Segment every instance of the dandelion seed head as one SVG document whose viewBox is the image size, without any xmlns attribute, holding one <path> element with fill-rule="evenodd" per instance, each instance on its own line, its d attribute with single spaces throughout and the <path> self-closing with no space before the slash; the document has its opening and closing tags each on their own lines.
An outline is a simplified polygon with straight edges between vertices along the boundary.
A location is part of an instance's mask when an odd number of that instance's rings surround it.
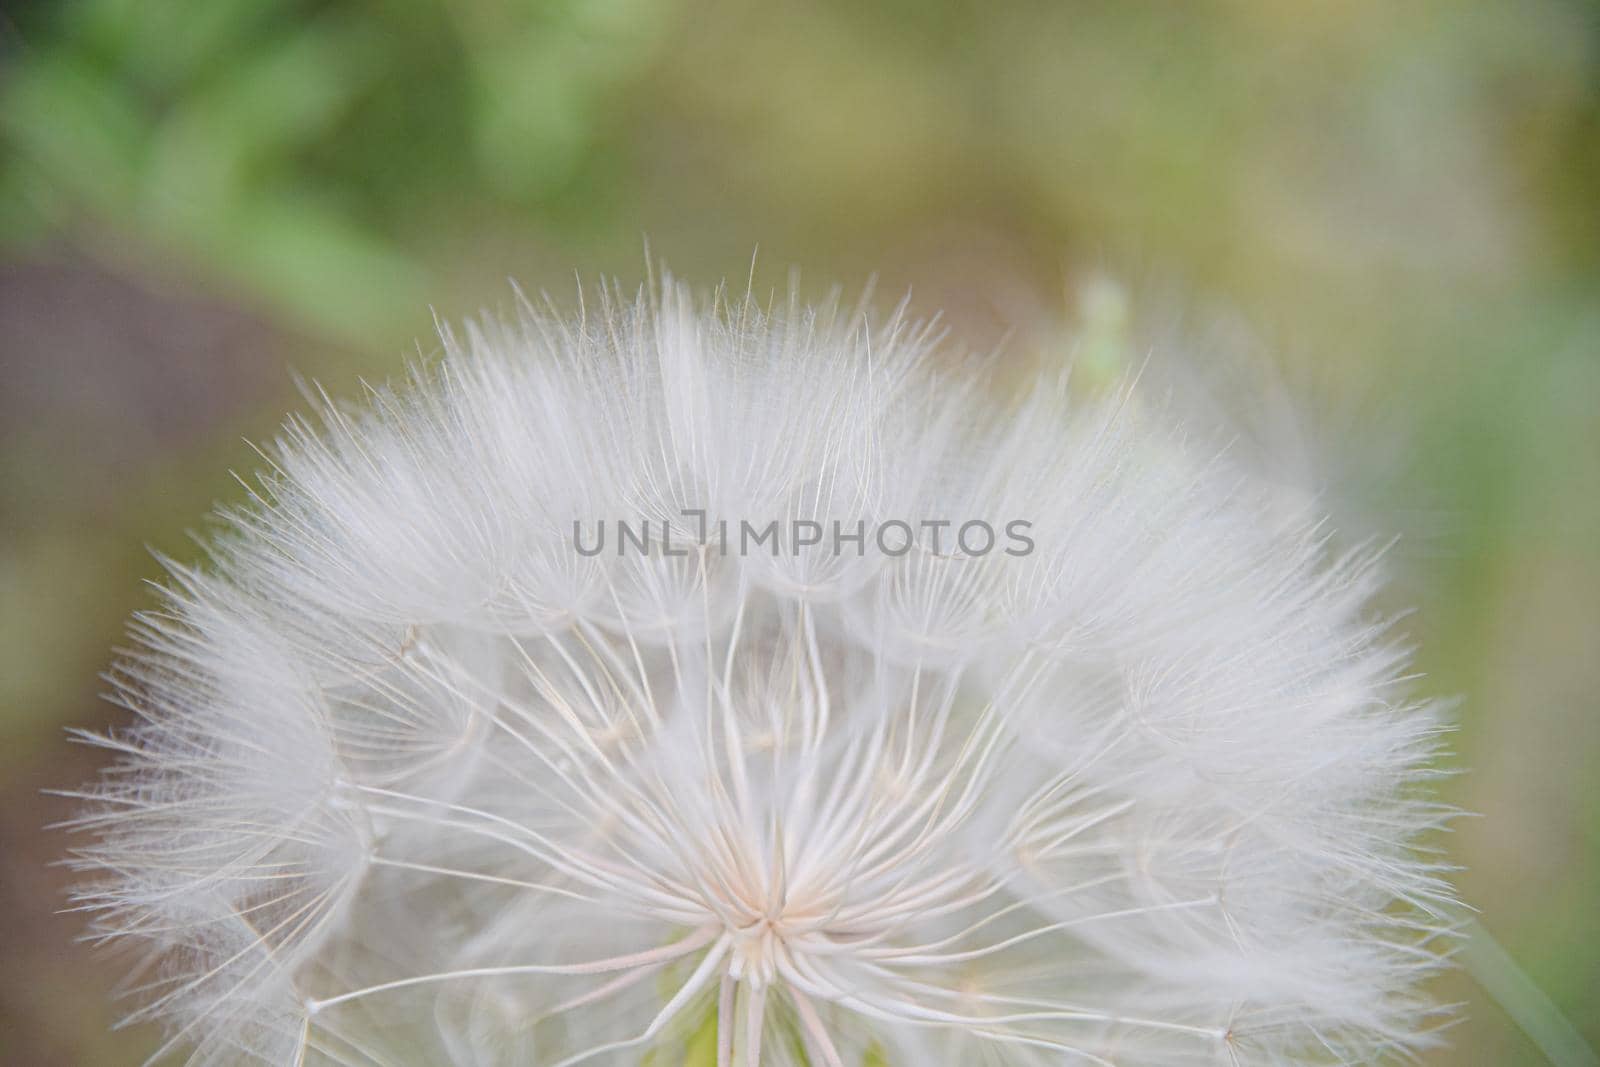
<svg viewBox="0 0 1600 1067">
<path fill-rule="evenodd" d="M 291 419 L 199 569 L 175 565 L 163 605 L 139 619 L 112 688 L 136 723 L 97 741 L 117 757 L 87 801 L 80 896 L 106 940 L 141 947 L 135 1017 L 168 1024 L 167 1051 L 208 1063 L 632 1064 L 714 1025 L 717 1064 L 1315 1064 L 1405 1054 L 1430 1045 L 1439 1019 L 1421 984 L 1443 961 L 1453 908 L 1444 866 L 1417 846 L 1447 815 L 1425 788 L 1442 726 L 1438 707 L 1407 695 L 1405 650 L 1371 604 L 1380 584 L 1375 551 L 1342 549 L 1321 523 L 1286 519 L 1271 487 L 1173 421 L 1132 383 L 1081 391 L 1048 374 L 1012 402 L 993 397 L 972 365 L 942 355 L 936 327 L 833 302 L 697 300 L 672 281 L 632 299 L 605 288 L 570 315 L 522 300 L 515 316 L 441 330 L 443 355 L 350 403 L 314 395 L 315 416 Z M 632 522 L 650 543 L 585 549 L 600 520 Z"/>
</svg>

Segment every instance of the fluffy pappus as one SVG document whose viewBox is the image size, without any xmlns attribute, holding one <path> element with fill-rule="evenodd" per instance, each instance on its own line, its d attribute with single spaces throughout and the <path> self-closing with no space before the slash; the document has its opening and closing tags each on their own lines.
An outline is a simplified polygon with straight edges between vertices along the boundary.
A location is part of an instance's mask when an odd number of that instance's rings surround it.
<svg viewBox="0 0 1600 1067">
<path fill-rule="evenodd" d="M 671 280 L 631 299 L 605 288 L 569 314 L 520 300 L 515 316 L 442 331 L 443 352 L 400 383 L 290 421 L 197 568 L 174 566 L 163 606 L 139 618 L 112 687 L 137 722 L 101 738 L 116 759 L 86 797 L 79 897 L 105 940 L 141 948 L 135 1017 L 168 1024 L 167 1053 L 201 1064 L 703 1064 L 918 1067 L 930 1063 L 1149 1065 L 1367 1062 L 1427 1048 L 1442 1020 L 1422 986 L 1447 957 L 1454 905 L 1442 861 L 1423 847 L 1450 814 L 1430 794 L 1443 720 L 1437 705 L 1408 696 L 1406 651 L 1374 605 L 1378 552 L 1346 548 L 1228 455 L 1200 443 L 1132 381 L 1080 391 L 1052 373 L 1005 401 L 925 323 L 842 304 L 696 298 Z"/>
</svg>

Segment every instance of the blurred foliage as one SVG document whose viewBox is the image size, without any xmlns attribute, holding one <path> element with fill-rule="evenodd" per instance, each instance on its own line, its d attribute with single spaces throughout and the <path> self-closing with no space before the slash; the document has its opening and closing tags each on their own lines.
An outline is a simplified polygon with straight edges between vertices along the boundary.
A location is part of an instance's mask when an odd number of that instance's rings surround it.
<svg viewBox="0 0 1600 1067">
<path fill-rule="evenodd" d="M 638 78 L 659 38 L 661 9 L 645 0 L 453 6 L 400 2 L 348 5 L 249 0 L 196 4 L 100 0 L 35 15 L 45 48 L 23 47 L 8 80 L 2 121 L 8 149 L 5 237 L 130 236 L 216 266 L 231 282 L 270 301 L 273 306 L 335 336 L 365 338 L 397 309 L 423 302 L 427 273 L 403 240 L 413 221 L 449 208 L 471 212 L 479 197 L 506 206 L 544 207 L 553 219 L 589 164 L 609 97 Z M 34 27 L 13 30 L 29 46 Z M 453 190 L 464 202 L 440 204 Z"/>
<path fill-rule="evenodd" d="M 430 333 L 429 300 L 448 318 L 505 298 L 505 276 L 570 293 L 572 272 L 641 278 L 643 239 L 688 278 L 782 284 L 788 264 L 853 285 L 878 271 L 886 298 L 914 284 L 918 309 L 944 308 L 958 340 L 1025 359 L 1076 355 L 1093 374 L 1140 362 L 1146 349 L 1207 353 L 1259 347 L 1318 417 L 1303 459 L 1348 526 L 1403 535 L 1393 560 L 1432 689 L 1463 694 L 1455 800 L 1474 812 L 1451 843 L 1465 892 L 1502 945 L 1469 955 L 1483 982 L 1453 981 L 1471 1014 L 1442 1063 L 1536 1063 L 1540 1044 L 1585 1061 L 1561 1018 L 1600 1041 L 1600 717 L 1600 415 L 1600 6 L 1589 0 L 1208 0 L 1204 2 L 721 0 L 34 0 L 0 13 L 0 724 L 18 836 L 44 821 L 32 791 L 72 780 L 58 726 L 99 720 L 93 679 L 153 567 L 140 544 L 190 558 L 183 532 L 215 497 L 236 497 L 221 472 L 256 464 L 240 433 L 270 438 L 293 365 L 348 393 L 358 372 L 392 373 L 398 352 Z M 90 957 L 68 947 L 47 888 L 0 897 L 21 945 L 0 976 L 0 1057 L 37 1065 L 135 1062 L 134 1041 L 103 1039 L 103 1001 Z M 46 853 L 23 836 L 0 839 L 0 853 Z M 0 868 L 0 887 L 36 884 Z"/>
</svg>

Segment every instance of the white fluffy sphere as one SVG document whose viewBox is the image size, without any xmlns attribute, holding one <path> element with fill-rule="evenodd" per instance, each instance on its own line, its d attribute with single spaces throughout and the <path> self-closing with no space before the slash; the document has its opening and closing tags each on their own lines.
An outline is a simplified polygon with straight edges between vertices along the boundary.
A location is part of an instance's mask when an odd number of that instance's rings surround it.
<svg viewBox="0 0 1600 1067">
<path fill-rule="evenodd" d="M 1131 384 L 1078 397 L 1052 377 L 1002 404 L 967 363 L 931 358 L 937 334 L 899 314 L 875 325 L 861 310 L 696 301 L 672 283 L 634 301 L 608 293 L 575 318 L 524 305 L 515 324 L 477 324 L 402 386 L 289 423 L 247 505 L 231 512 L 204 569 L 177 569 L 163 609 L 141 618 L 114 685 L 139 723 L 105 739 L 119 759 L 92 792 L 83 896 L 110 939 L 148 947 L 139 1016 L 170 1024 L 168 1048 L 198 1063 L 539 1065 L 673 1063 L 920 1067 L 931 1063 L 1154 1065 L 1360 1062 L 1426 1046 L 1436 1019 L 1418 984 L 1439 965 L 1451 895 L 1416 843 L 1445 816 L 1425 789 L 1441 721 L 1403 691 L 1405 656 L 1369 604 L 1377 582 L 1371 553 L 1335 554 L 1314 517 L 1293 520 L 1244 467 L 1193 442 Z"/>
</svg>

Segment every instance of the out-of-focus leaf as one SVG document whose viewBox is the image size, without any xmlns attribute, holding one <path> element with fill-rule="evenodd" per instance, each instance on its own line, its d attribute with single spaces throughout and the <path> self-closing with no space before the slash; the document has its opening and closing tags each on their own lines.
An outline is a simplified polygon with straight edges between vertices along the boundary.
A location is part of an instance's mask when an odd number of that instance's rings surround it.
<svg viewBox="0 0 1600 1067">
<path fill-rule="evenodd" d="M 293 165 L 293 152 L 330 128 L 344 112 L 371 73 L 369 38 L 359 25 L 325 19 L 299 29 L 271 44 L 210 86 L 204 94 L 185 99 L 156 130 L 143 188 L 144 206 L 155 225 L 202 231 L 208 225 L 228 226 L 227 216 L 249 198 L 248 182 Z"/>
<path fill-rule="evenodd" d="M 178 93 L 249 49 L 253 34 L 302 5 L 286 0 L 206 0 L 202 3 L 173 2 L 169 0 L 84 0 L 65 6 L 65 37 L 80 42 L 85 52 L 98 57 L 147 91 Z"/>
<path fill-rule="evenodd" d="M 59 186 L 62 194 L 112 219 L 126 208 L 148 126 L 125 87 L 70 55 L 58 54 L 21 65 L 6 82 L 0 106 L 0 126 L 14 152 L 27 158 L 29 164 Z"/>
<path fill-rule="evenodd" d="M 240 205 L 218 237 L 209 257 L 248 289 L 258 292 L 295 320 L 344 343 L 363 348 L 390 337 L 397 316 L 406 321 L 425 303 L 425 273 L 420 265 L 321 206 L 308 194 L 287 191 L 258 197 Z"/>
</svg>

